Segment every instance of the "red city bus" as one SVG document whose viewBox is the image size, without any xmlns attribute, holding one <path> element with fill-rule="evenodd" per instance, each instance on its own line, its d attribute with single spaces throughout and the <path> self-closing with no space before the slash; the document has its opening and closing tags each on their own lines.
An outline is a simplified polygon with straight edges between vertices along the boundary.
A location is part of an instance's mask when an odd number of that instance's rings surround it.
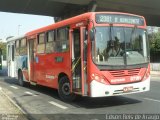
<svg viewBox="0 0 160 120">
<path fill-rule="evenodd" d="M 57 89 L 60 97 L 61 98 L 66 101 L 74 100 L 75 96 L 78 95 L 94 97 L 99 97 L 112 96 L 136 93 L 148 91 L 150 88 L 150 78 L 149 55 L 149 48 L 146 30 L 146 23 L 144 17 L 127 13 L 111 12 L 91 12 L 67 19 L 45 27 L 27 33 L 21 40 L 20 38 L 19 43 L 24 43 L 26 46 L 26 54 L 18 55 L 15 57 L 18 62 L 17 73 L 21 85 L 23 85 L 26 81 L 32 84 L 37 84 Z M 20 62 L 19 58 L 20 56 L 22 61 L 22 56 L 27 58 L 26 62 Z M 22 40 L 26 40 L 26 42 L 20 42 Z M 18 43 L 18 40 L 14 41 Z"/>
</svg>

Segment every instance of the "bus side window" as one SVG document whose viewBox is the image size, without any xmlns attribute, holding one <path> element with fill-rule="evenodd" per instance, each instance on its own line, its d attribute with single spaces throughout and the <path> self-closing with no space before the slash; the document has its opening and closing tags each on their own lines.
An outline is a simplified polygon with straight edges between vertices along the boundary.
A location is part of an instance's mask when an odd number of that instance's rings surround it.
<svg viewBox="0 0 160 120">
<path fill-rule="evenodd" d="M 19 54 L 19 41 L 18 39 L 15 43 L 15 48 L 16 46 L 15 53 L 16 51 L 15 55 L 18 56 Z"/>
<path fill-rule="evenodd" d="M 20 44 L 19 47 L 20 45 L 19 50 L 19 54 L 22 55 L 27 55 L 27 42 L 26 38 L 24 38 L 20 40 Z"/>
<path fill-rule="evenodd" d="M 38 42 L 36 43 L 38 43 L 37 48 L 37 53 L 44 53 L 45 51 L 45 33 L 42 33 L 38 35 L 38 40 L 37 38 Z"/>
<path fill-rule="evenodd" d="M 12 45 L 12 61 L 14 61 L 14 59 L 15 55 L 13 54 L 15 54 L 14 47 L 16 46 Z"/>
<path fill-rule="evenodd" d="M 54 52 L 55 45 L 54 38 L 54 31 L 50 31 L 46 33 L 46 53 L 50 53 Z"/>
<path fill-rule="evenodd" d="M 54 51 L 59 52 L 67 52 L 69 49 L 69 29 L 66 27 L 64 28 L 57 29 L 56 36 L 56 50 Z"/>
</svg>

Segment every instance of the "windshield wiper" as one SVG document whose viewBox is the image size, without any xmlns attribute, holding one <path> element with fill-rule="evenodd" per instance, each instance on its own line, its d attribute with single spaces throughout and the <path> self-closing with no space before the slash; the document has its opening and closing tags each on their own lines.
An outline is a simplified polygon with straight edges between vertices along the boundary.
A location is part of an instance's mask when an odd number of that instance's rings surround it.
<svg viewBox="0 0 160 120">
<path fill-rule="evenodd" d="M 108 46 L 114 46 L 114 44 L 112 43 L 114 43 L 112 38 L 113 30 L 113 24 L 110 24 L 110 25 L 109 29 L 110 27 L 109 34 L 110 45 Z"/>
</svg>

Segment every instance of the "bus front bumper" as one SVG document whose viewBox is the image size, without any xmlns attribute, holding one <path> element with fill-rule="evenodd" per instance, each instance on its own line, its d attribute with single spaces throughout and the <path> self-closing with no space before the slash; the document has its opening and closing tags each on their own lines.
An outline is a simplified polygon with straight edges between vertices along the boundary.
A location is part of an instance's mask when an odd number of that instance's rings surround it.
<svg viewBox="0 0 160 120">
<path fill-rule="evenodd" d="M 90 97 L 98 97 L 113 96 L 128 94 L 143 92 L 151 90 L 150 89 L 150 77 L 147 78 L 147 79 L 141 82 L 133 83 L 129 84 L 115 85 L 106 85 L 96 81 L 97 80 L 93 80 L 90 85 Z"/>
</svg>

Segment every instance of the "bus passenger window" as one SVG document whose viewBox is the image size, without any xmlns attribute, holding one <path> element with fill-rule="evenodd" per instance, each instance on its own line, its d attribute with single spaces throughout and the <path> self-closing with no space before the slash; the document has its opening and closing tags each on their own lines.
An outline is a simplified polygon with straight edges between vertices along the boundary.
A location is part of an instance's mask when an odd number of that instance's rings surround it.
<svg viewBox="0 0 160 120">
<path fill-rule="evenodd" d="M 20 44 L 19 42 L 20 45 L 19 50 L 20 55 L 27 55 L 27 43 L 26 38 L 22 38 L 24 39 L 20 40 Z"/>
<path fill-rule="evenodd" d="M 47 37 L 46 48 L 46 53 L 50 53 L 54 52 L 55 45 L 54 38 L 54 31 L 50 31 L 47 33 Z"/>
<path fill-rule="evenodd" d="M 12 45 L 12 61 L 14 61 L 14 56 L 15 58 L 14 53 L 14 45 Z"/>
<path fill-rule="evenodd" d="M 19 54 L 19 41 L 18 39 L 15 43 L 15 47 L 16 47 L 15 51 L 15 55 L 18 56 Z"/>
<path fill-rule="evenodd" d="M 58 52 L 67 52 L 69 49 L 69 30 L 66 26 L 66 28 L 62 28 L 57 30 L 56 39 L 56 47 L 55 51 Z"/>
<path fill-rule="evenodd" d="M 38 35 L 38 42 L 37 49 L 37 53 L 44 53 L 45 51 L 45 38 L 44 40 L 45 36 L 45 33 L 42 33 Z"/>
</svg>

